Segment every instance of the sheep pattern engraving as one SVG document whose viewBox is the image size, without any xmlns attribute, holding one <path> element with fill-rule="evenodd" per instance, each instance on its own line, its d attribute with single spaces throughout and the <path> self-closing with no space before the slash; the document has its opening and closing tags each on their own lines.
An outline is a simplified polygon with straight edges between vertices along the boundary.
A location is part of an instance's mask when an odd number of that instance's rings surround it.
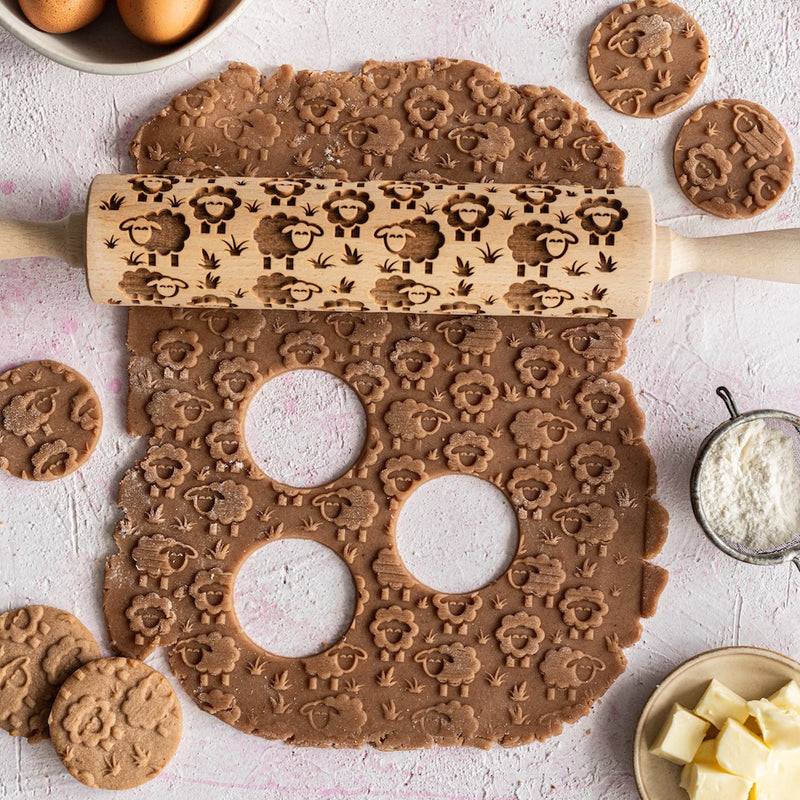
<svg viewBox="0 0 800 800">
<path fill-rule="evenodd" d="M 651 497 L 650 460 L 641 436 L 644 422 L 626 380 L 614 375 L 627 401 L 609 431 L 594 431 L 591 438 L 614 445 L 621 464 L 602 504 L 612 506 L 620 526 L 606 543 L 608 553 L 576 554 L 576 543 L 551 516 L 560 509 L 594 501 L 581 493 L 568 460 L 587 431 L 574 399 L 582 382 L 606 367 L 596 359 L 592 370 L 560 335 L 579 321 L 461 316 L 473 298 L 462 294 L 436 300 L 453 307 L 439 316 L 413 314 L 412 290 L 396 292 L 397 283 L 383 287 L 387 315 L 345 302 L 322 313 L 271 307 L 250 352 L 227 352 L 225 338 L 194 310 L 134 309 L 129 334 L 132 355 L 129 427 L 136 434 L 153 437 L 155 427 L 145 408 L 155 393 L 176 389 L 213 402 L 214 409 L 178 443 L 168 427 L 150 446 L 168 442 L 186 451 L 194 468 L 173 498 L 151 496 L 140 468 L 130 469 L 120 487 L 121 520 L 113 536 L 119 550 L 106 564 L 106 616 L 113 647 L 143 657 L 155 643 L 137 644 L 124 612 L 136 596 L 153 592 L 171 601 L 175 615 L 171 667 L 198 706 L 244 732 L 301 745 L 402 747 L 519 745 L 558 734 L 563 723 L 580 718 L 626 666 L 623 650 L 639 637 L 639 616 L 652 615 L 665 575 L 651 563 L 665 536 L 663 513 Z M 453 128 L 492 121 L 509 129 L 516 145 L 503 164 L 505 179 L 518 184 L 571 181 L 602 187 L 620 183 L 619 170 L 602 177 L 571 145 L 580 136 L 605 140 L 577 105 L 562 129 L 561 143 L 541 148 L 528 115 L 537 99 L 556 90 L 509 86 L 485 66 L 442 59 L 401 65 L 368 62 L 356 76 L 279 70 L 269 81 L 242 64 L 178 97 L 135 141 L 140 170 L 191 176 L 216 174 L 285 175 L 297 183 L 327 176 L 378 181 L 403 220 L 427 216 L 425 205 L 442 172 L 455 181 L 474 181 L 473 165 L 446 135 Z M 421 483 L 469 465 L 504 493 L 515 469 L 539 463 L 520 459 L 508 426 L 517 412 L 535 408 L 552 412 L 576 425 L 545 465 L 558 489 L 538 519 L 518 513 L 519 539 L 514 562 L 525 567 L 469 594 L 440 594 L 415 580 L 396 551 L 394 524 L 399 506 Z M 322 368 L 358 387 L 367 411 L 368 433 L 363 453 L 347 474 L 312 492 L 279 484 L 251 463 L 234 473 L 206 439 L 216 424 L 236 421 L 243 431 L 247 404 L 264 380 L 302 364 L 287 348 L 321 357 Z M 230 619 L 225 626 L 196 606 L 190 588 L 202 571 L 234 574 L 255 547 L 287 536 L 314 539 L 335 550 L 350 568 L 358 596 L 351 627 L 317 657 L 287 659 L 258 648 Z M 364 152 L 347 140 L 365 133 L 339 127 L 381 114 L 406 121 L 411 90 L 416 86 L 444 91 L 453 110 L 431 106 L 427 113 L 444 127 L 405 131 L 390 170 L 376 152 L 367 167 Z M 257 103 L 274 112 L 284 130 L 265 163 L 241 161 L 212 121 L 234 102 L 241 108 Z M 234 535 L 223 525 L 211 536 L 208 521 L 182 493 L 231 479 L 246 487 L 253 504 Z M 377 508 L 364 540 L 323 516 L 313 498 L 354 487 L 373 492 Z M 609 610 L 591 639 L 583 636 L 577 651 L 559 606 L 568 588 L 601 587 Z M 474 370 L 492 375 L 497 394 L 482 423 L 463 419 L 449 390 L 457 375 Z M 203 350 L 193 368 L 166 373 L 152 348 L 160 332 L 178 327 L 203 333 Z M 131 556 L 139 542 L 158 533 L 197 552 L 173 574 L 150 575 Z M 324 213 L 305 216 L 308 183 L 261 195 L 256 218 L 282 211 L 318 223 Z M 308 132 L 294 105 L 304 87 L 319 83 L 319 114 L 330 114 L 328 135 Z M 415 339 L 433 343 L 437 363 L 425 377 L 399 345 Z M 222 362 L 240 360 L 239 388 L 234 399 L 218 376 Z M 170 126 L 193 132 L 199 148 L 179 153 Z M 353 247 L 372 233 L 362 228 L 357 239 L 341 237 L 341 258 L 356 258 Z M 621 364 L 632 323 L 614 320 Z M 410 276 L 385 275 L 425 286 L 423 264 L 412 264 Z M 326 255 L 313 248 L 301 255 L 321 265 Z M 559 165 L 572 158 L 579 169 L 567 175 Z M 203 155 L 219 143 L 213 166 Z M 544 355 L 547 366 L 535 363 L 532 353 Z M 335 88 L 346 104 L 339 112 Z M 469 190 L 450 187 L 447 197 Z"/>
</svg>

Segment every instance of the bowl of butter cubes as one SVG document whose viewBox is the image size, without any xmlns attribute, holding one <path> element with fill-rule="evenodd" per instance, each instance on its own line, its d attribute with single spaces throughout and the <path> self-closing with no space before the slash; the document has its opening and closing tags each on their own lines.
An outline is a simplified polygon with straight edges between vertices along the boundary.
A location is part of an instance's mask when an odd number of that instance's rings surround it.
<svg viewBox="0 0 800 800">
<path fill-rule="evenodd" d="M 641 800 L 798 800 L 800 796 L 800 663 L 780 653 L 753 647 L 728 647 L 702 653 L 679 666 L 658 685 L 643 708 L 634 736 L 633 751 L 634 773 Z"/>
</svg>

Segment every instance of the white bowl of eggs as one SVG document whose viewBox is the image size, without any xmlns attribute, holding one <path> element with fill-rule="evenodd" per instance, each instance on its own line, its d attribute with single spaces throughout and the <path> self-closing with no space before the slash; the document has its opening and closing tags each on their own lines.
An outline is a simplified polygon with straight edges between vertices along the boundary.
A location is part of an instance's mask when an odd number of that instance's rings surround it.
<svg viewBox="0 0 800 800">
<path fill-rule="evenodd" d="M 68 67 L 88 72 L 119 75 L 147 72 L 163 68 L 183 60 L 204 46 L 229 25 L 245 7 L 249 0 L 0 0 L 0 24 L 20 40 L 45 56 Z"/>
</svg>

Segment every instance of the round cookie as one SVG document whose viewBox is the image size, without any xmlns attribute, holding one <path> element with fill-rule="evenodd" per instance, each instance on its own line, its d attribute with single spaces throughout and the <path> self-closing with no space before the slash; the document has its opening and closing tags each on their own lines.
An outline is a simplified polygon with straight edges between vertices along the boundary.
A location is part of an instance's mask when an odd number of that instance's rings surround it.
<svg viewBox="0 0 800 800">
<path fill-rule="evenodd" d="M 594 87 L 606 103 L 619 112 L 637 117 L 654 118 L 670 113 L 686 103 L 698 88 L 706 72 L 708 59 L 708 43 L 697 22 L 681 7 L 663 0 L 638 0 L 622 5 L 610 13 L 598 24 L 591 38 L 587 60 L 589 75 Z"/>
<path fill-rule="evenodd" d="M 673 164 L 675 175 L 684 193 L 694 205 L 717 216 L 732 219 L 756 216 L 769 208 L 778 200 L 790 183 L 794 160 L 790 141 L 780 122 L 762 106 L 746 100 L 730 99 L 713 102 L 701 107 L 686 120 L 676 139 L 673 154 Z"/>
<path fill-rule="evenodd" d="M 143 662 L 124 658 L 107 658 L 94 661 L 78 669 L 62 686 L 53 704 L 50 719 L 51 736 L 58 756 L 73 776 L 90 787 L 121 790 L 136 787 L 155 777 L 168 763 L 177 749 L 182 734 L 182 716 L 178 700 L 166 678 Z"/>
<path fill-rule="evenodd" d="M 45 606 L 30 606 L 10 611 L 0 616 L 0 726 L 12 735 L 25 736 L 31 744 L 48 737 L 47 718 L 54 698 L 60 686 L 75 669 L 99 657 L 99 649 L 91 634 L 78 619 L 65 611 Z"/>
<path fill-rule="evenodd" d="M 102 426 L 102 410 L 94 389 L 82 375 L 58 362 L 43 360 L 20 366 L 0 375 L 0 468 L 12 475 L 29 480 L 46 481 L 64 477 L 75 471 L 88 460 L 99 438 Z"/>
</svg>

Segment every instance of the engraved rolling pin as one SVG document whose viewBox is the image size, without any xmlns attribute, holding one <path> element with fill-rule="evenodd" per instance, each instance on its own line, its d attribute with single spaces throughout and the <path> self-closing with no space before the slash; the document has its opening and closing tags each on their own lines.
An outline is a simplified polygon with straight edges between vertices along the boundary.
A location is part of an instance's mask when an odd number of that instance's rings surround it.
<svg viewBox="0 0 800 800">
<path fill-rule="evenodd" d="M 644 189 L 629 187 L 606 190 L 486 183 L 447 185 L 395 181 L 351 182 L 312 179 L 204 178 L 110 175 L 97 177 L 91 185 L 86 213 L 43 224 L 0 219 L 0 259 L 50 255 L 86 268 L 91 297 L 101 304 L 472 313 L 635 318 L 645 314 L 653 284 L 686 272 L 719 273 L 800 283 L 800 231 L 785 230 L 689 240 L 655 224 L 651 198 Z"/>
</svg>

